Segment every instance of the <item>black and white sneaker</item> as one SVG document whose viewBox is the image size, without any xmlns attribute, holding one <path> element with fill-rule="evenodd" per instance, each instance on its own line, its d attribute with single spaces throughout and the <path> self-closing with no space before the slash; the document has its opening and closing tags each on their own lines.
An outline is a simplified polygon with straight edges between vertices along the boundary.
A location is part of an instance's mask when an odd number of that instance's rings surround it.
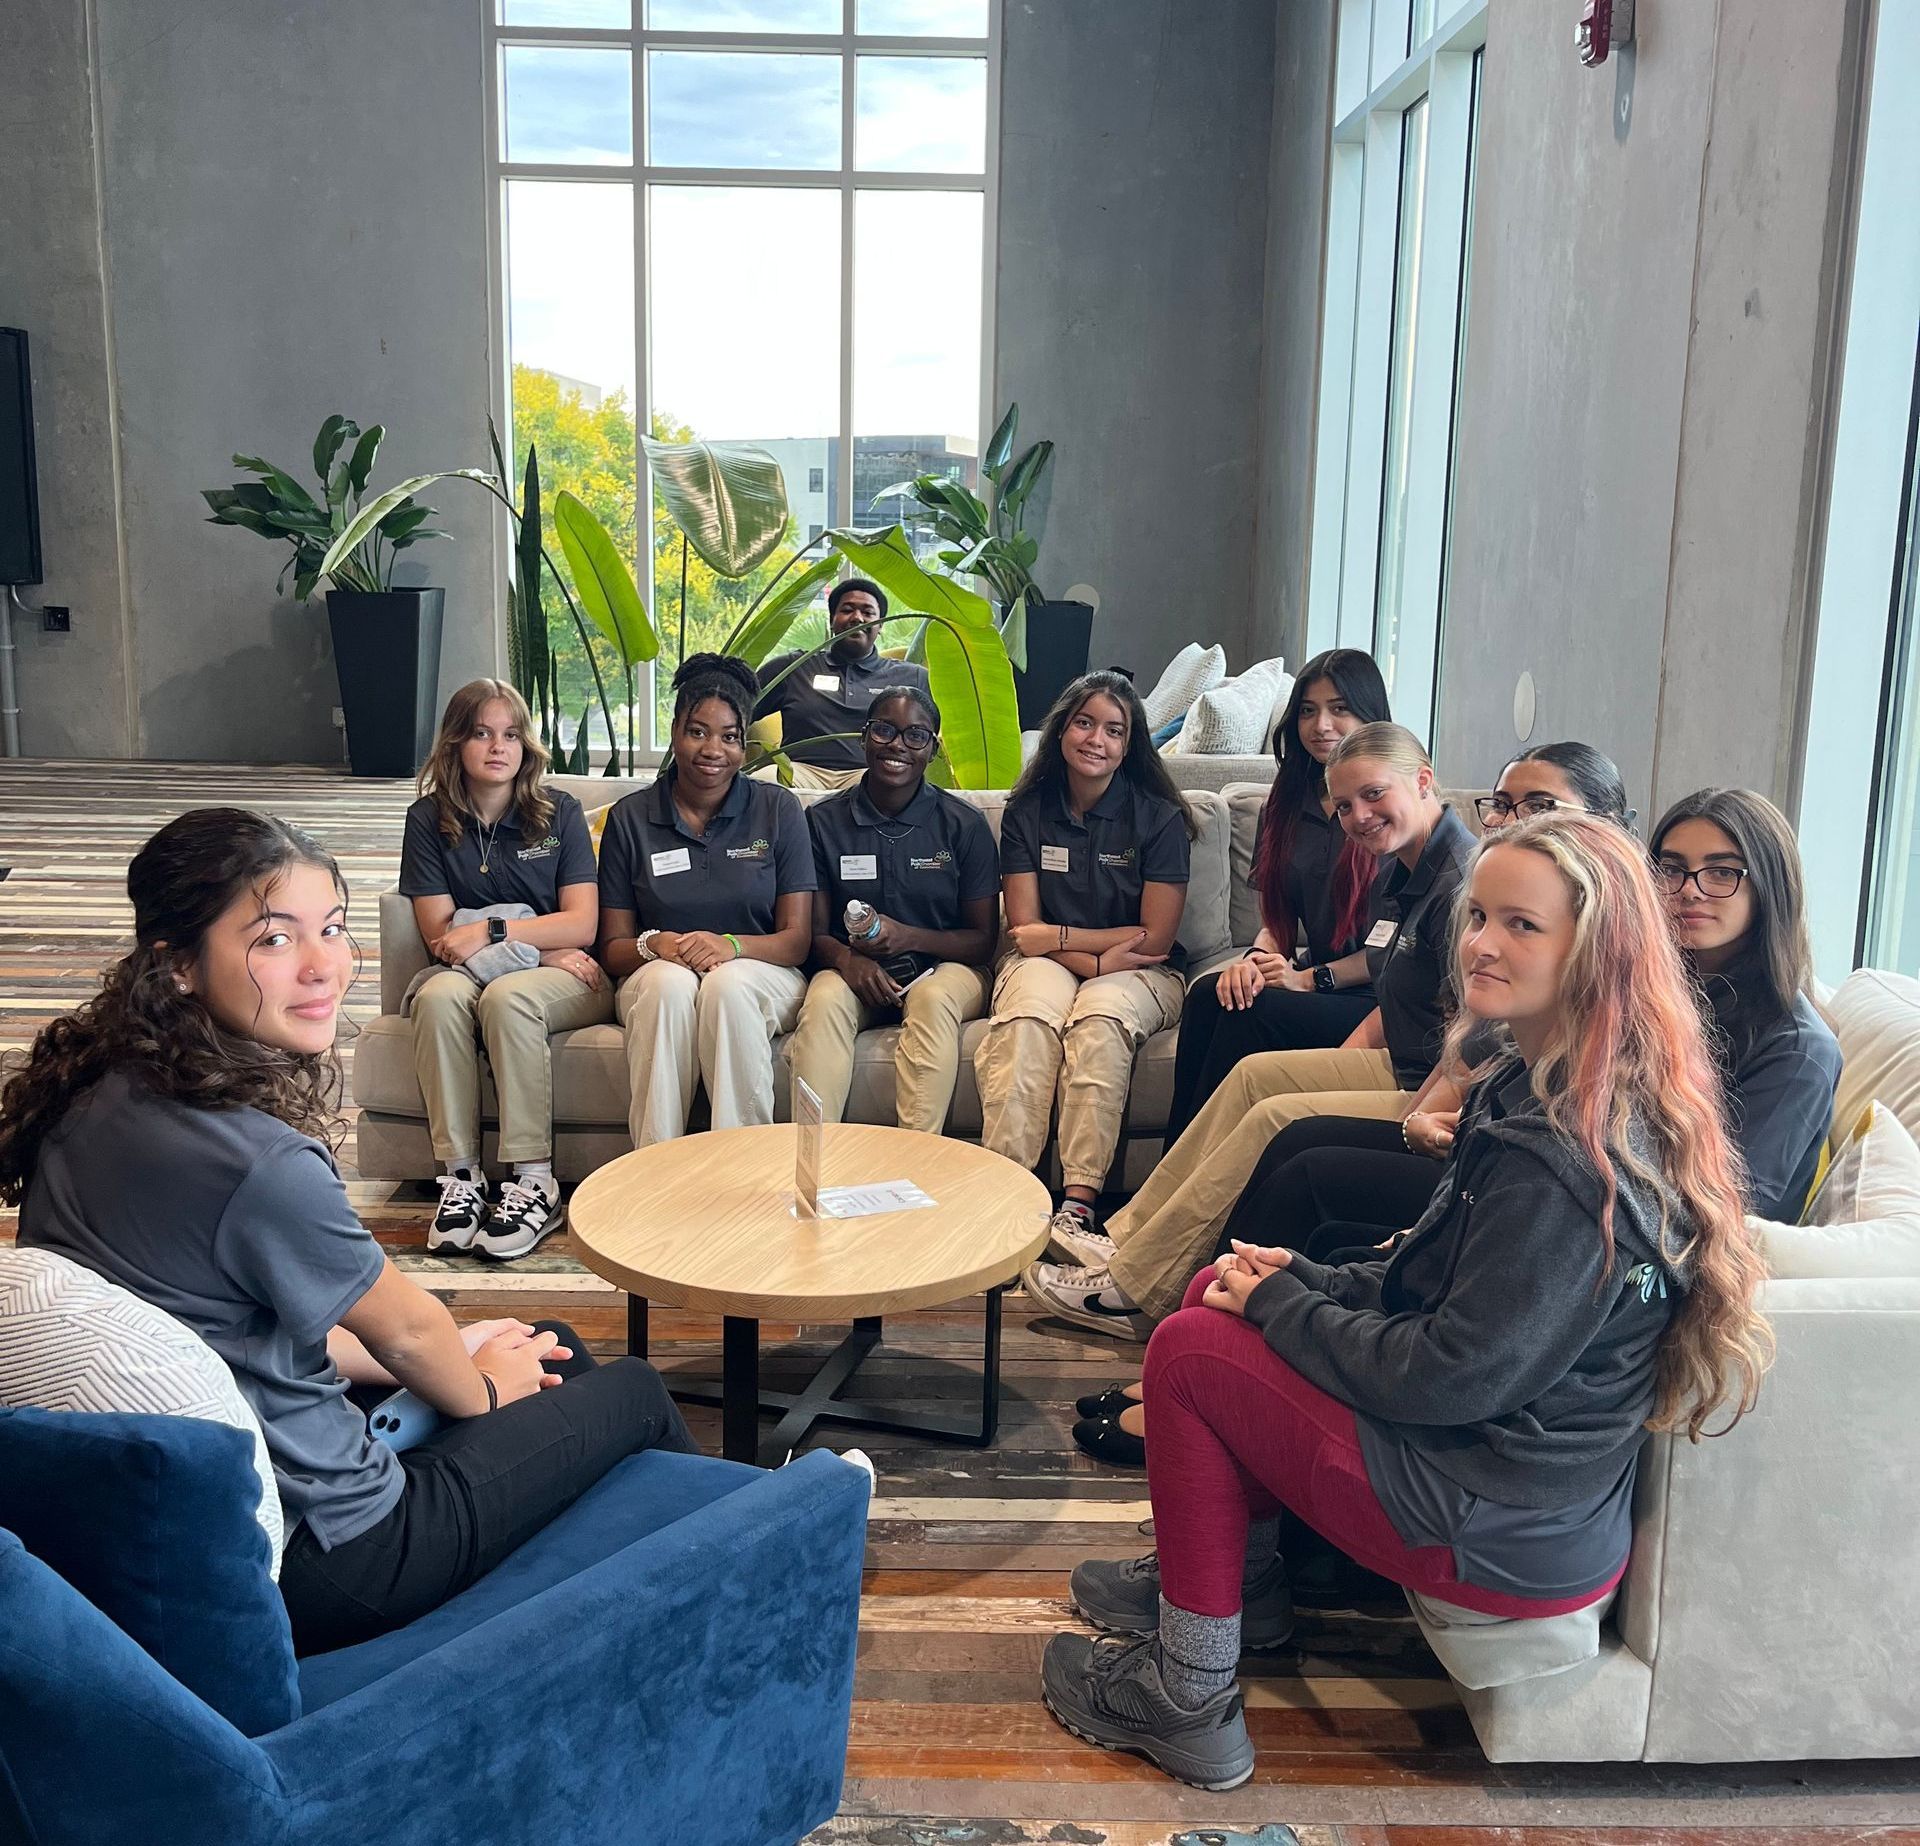
<svg viewBox="0 0 1920 1846">
<path fill-rule="evenodd" d="M 427 1236 L 428 1254 L 466 1253 L 473 1247 L 476 1237 L 488 1219 L 490 1208 L 483 1179 L 447 1173 L 436 1180 L 442 1196 Z"/>
<path fill-rule="evenodd" d="M 1055 1316 L 1119 1339 L 1147 1342 L 1156 1322 L 1136 1307 L 1115 1305 L 1107 1299 L 1109 1289 L 1117 1294 L 1107 1270 L 1034 1261 L 1023 1271 L 1022 1284 L 1025 1292 Z"/>
<path fill-rule="evenodd" d="M 1237 1787 L 1252 1775 L 1255 1760 L 1238 1685 L 1229 1685 L 1194 1711 L 1179 1705 L 1165 1689 L 1154 1639 L 1095 1642 L 1080 1634 L 1058 1634 L 1049 1642 L 1043 1657 L 1043 1699 L 1057 1720 L 1075 1734 L 1102 1747 L 1138 1753 L 1169 1775 L 1203 1789 L 1222 1791 Z"/>
<path fill-rule="evenodd" d="M 526 1255 L 563 1224 L 565 1214 L 557 1179 L 524 1174 L 506 1181 L 485 1225 L 473 1242 L 476 1254 L 498 1261 L 509 1261 Z"/>
</svg>

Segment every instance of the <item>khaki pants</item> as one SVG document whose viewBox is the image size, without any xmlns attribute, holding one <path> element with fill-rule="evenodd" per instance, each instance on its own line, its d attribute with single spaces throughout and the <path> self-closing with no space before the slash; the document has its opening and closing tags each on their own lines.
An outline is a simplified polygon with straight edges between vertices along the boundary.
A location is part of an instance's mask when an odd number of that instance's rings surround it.
<svg viewBox="0 0 1920 1846">
<path fill-rule="evenodd" d="M 493 1073 L 499 1113 L 499 1159 L 511 1163 L 551 1159 L 553 1142 L 551 1033 L 606 1022 L 613 1009 L 609 982 L 590 989 L 564 969 L 540 967 L 504 974 L 482 988 L 456 969 L 437 974 L 418 989 L 412 1001 L 415 1067 L 427 1110 L 434 1155 L 442 1162 L 477 1160 L 481 1152 L 479 1059 L 482 1046 Z"/>
<path fill-rule="evenodd" d="M 853 786 L 865 773 L 864 765 L 850 768 L 831 768 L 790 760 L 792 764 L 793 778 L 790 786 L 797 791 L 837 792 Z M 755 779 L 778 782 L 779 778 L 777 765 L 770 764 L 754 772 Z"/>
<path fill-rule="evenodd" d="M 1040 1165 L 1058 1095 L 1058 1148 L 1065 1185 L 1102 1188 L 1123 1126 L 1135 1052 L 1146 1038 L 1178 1022 L 1186 988 L 1181 975 L 1159 967 L 1080 979 L 1051 958 L 1008 955 L 998 964 L 990 1025 L 974 1059 L 983 1112 L 983 1145 L 1029 1169 Z"/>
<path fill-rule="evenodd" d="M 1211 1256 L 1227 1219 L 1272 1138 L 1293 1121 L 1313 1115 L 1398 1120 L 1411 1104 L 1412 1094 L 1400 1090 L 1385 1050 L 1316 1049 L 1259 1053 L 1242 1060 L 1160 1162 L 1135 1197 L 1105 1224 L 1117 1247 L 1111 1270 L 1115 1283 L 1146 1312 L 1161 1318 L 1177 1310 L 1189 1279 Z"/>
<path fill-rule="evenodd" d="M 962 1027 L 985 1012 L 989 994 L 989 971 L 963 964 L 942 962 L 913 983 L 905 993 L 896 1054 L 896 1122 L 901 1128 L 943 1134 L 957 1081 Z M 821 1097 L 825 1121 L 842 1121 L 852 1080 L 856 1036 L 882 1015 L 859 999 L 841 975 L 825 969 L 812 976 L 789 1052 L 791 1070 Z"/>
<path fill-rule="evenodd" d="M 674 962 L 647 962 L 621 983 L 617 998 L 630 1080 L 629 1127 L 636 1148 L 684 1135 L 697 1081 L 706 1086 L 714 1129 L 765 1124 L 773 1120 L 772 1037 L 792 1029 L 807 984 L 800 970 L 744 957 L 723 964 L 703 978 Z"/>
</svg>

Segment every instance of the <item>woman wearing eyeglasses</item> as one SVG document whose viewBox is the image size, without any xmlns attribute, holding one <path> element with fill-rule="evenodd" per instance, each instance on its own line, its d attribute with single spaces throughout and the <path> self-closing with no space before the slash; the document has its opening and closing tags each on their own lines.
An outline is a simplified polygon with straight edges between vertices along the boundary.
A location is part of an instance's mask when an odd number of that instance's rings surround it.
<svg viewBox="0 0 1920 1846">
<path fill-rule="evenodd" d="M 895 686 L 873 696 L 862 733 L 866 770 L 854 787 L 812 806 L 808 816 L 819 883 L 813 898 L 813 974 L 789 1050 L 792 1071 L 819 1095 L 826 1121 L 842 1121 L 852 1081 L 855 1039 L 866 1027 L 898 1018 L 903 1026 L 895 1056 L 897 1125 L 936 1134 L 943 1132 L 957 1080 L 962 1027 L 987 1009 L 999 890 L 998 855 L 986 817 L 972 805 L 929 784 L 925 778 L 942 720 L 926 691 Z M 852 904 L 872 914 L 868 927 L 850 932 L 847 919 Z"/>
</svg>

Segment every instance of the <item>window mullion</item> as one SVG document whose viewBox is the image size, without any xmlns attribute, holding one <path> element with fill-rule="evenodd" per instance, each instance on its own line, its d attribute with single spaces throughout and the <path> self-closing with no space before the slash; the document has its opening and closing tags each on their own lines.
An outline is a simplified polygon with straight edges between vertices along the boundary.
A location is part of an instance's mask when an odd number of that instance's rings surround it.
<svg viewBox="0 0 1920 1846">
<path fill-rule="evenodd" d="M 856 203 L 854 176 L 857 123 L 857 60 L 855 48 L 855 0 L 844 0 L 842 54 L 841 238 L 839 440 L 835 471 L 835 495 L 838 518 L 829 523 L 853 524 L 853 425 L 856 303 L 853 280 Z"/>
</svg>

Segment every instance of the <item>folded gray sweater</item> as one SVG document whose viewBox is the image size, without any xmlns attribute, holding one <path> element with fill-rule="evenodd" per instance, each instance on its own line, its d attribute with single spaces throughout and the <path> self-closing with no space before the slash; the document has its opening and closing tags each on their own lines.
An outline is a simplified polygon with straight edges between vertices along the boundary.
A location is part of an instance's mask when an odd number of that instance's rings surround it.
<svg viewBox="0 0 1920 1846">
<path fill-rule="evenodd" d="M 539 966 L 540 951 L 529 944 L 508 940 L 500 943 L 488 943 L 451 969 L 435 963 L 415 975 L 402 999 L 402 1015 L 409 1015 L 414 998 L 425 982 L 442 972 L 462 972 L 482 988 L 498 976 Z M 527 904 L 502 904 L 476 909 L 456 908 L 449 924 L 449 928 L 497 917 L 507 921 L 532 919 L 537 913 Z"/>
</svg>

